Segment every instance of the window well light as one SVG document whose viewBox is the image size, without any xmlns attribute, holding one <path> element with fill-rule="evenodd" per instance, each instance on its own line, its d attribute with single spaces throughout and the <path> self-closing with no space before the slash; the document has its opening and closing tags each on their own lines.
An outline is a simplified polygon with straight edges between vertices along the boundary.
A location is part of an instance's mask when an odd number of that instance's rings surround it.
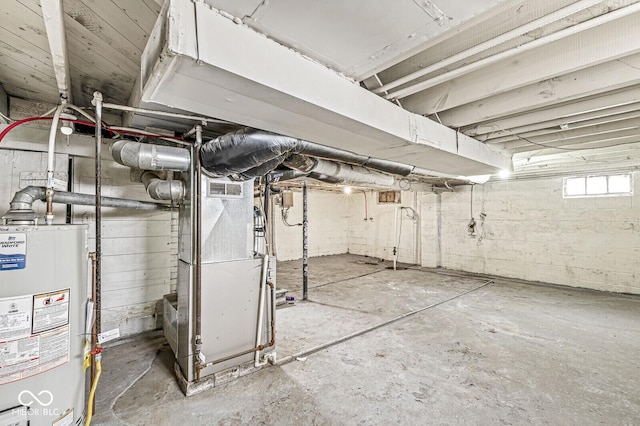
<svg viewBox="0 0 640 426">
<path fill-rule="evenodd" d="M 499 172 L 499 177 L 504 179 L 505 178 L 509 177 L 511 174 L 512 173 L 508 170 L 504 169 Z"/>
</svg>

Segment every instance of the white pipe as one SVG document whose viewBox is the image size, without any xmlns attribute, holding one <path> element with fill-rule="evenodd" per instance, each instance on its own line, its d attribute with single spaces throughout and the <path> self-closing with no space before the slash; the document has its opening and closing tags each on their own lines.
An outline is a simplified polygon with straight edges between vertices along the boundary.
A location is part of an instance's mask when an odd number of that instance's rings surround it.
<svg viewBox="0 0 640 426">
<path fill-rule="evenodd" d="M 193 120 L 201 122 L 206 125 L 206 123 L 220 123 L 224 124 L 229 123 L 228 121 L 199 116 L 188 115 L 176 113 L 138 108 L 108 103 L 104 103 L 103 107 L 108 109 L 112 109 L 124 111 L 129 112 L 135 112 L 154 115 L 161 116 Z"/>
<path fill-rule="evenodd" d="M 412 85 L 400 90 L 385 95 L 384 98 L 390 100 L 401 99 L 416 93 L 461 76 L 500 61 L 528 51 L 558 40 L 595 27 L 634 13 L 640 11 L 640 3 L 636 3 L 616 10 L 556 32 L 545 37 L 540 38 L 475 62 L 416 84 Z"/>
<path fill-rule="evenodd" d="M 582 10 L 602 2 L 602 0 L 583 0 L 578 2 L 535 20 L 528 23 L 459 53 L 393 81 L 371 91 L 378 94 L 382 93 L 423 76 L 431 73 L 486 50 L 525 34 L 530 31 L 540 28 Z"/>
<path fill-rule="evenodd" d="M 393 250 L 393 270 L 397 270 L 397 259 L 398 255 L 397 242 L 397 225 L 398 211 L 403 208 L 399 206 L 400 207 L 396 207 L 394 214 L 394 234 L 393 245 L 394 243 Z"/>
<path fill-rule="evenodd" d="M 262 327 L 264 320 L 263 316 L 264 314 L 264 307 L 266 288 L 269 260 L 269 256 L 265 254 L 263 258 L 263 264 L 259 299 L 258 314 L 258 318 L 256 338 L 255 347 L 258 348 L 260 345 L 261 336 L 262 332 Z M 260 367 L 266 364 L 266 361 L 263 363 L 260 362 L 260 350 L 256 349 L 255 354 L 254 367 Z"/>
<path fill-rule="evenodd" d="M 47 198 L 53 198 L 53 188 L 55 164 L 55 145 L 57 133 L 57 127 L 62 110 L 66 107 L 64 103 L 56 108 L 52 121 L 49 138 L 48 149 L 47 172 L 46 188 Z M 50 226 L 53 222 L 54 215 L 50 210 L 51 202 L 47 202 L 48 207 L 45 216 L 45 223 Z"/>
<path fill-rule="evenodd" d="M 66 104 L 66 108 L 68 108 L 76 111 L 92 122 L 94 123 L 96 122 L 95 118 L 82 109 L 74 105 L 70 104 Z"/>
<path fill-rule="evenodd" d="M 48 146 L 47 179 L 47 183 L 46 187 L 49 188 L 53 187 L 52 183 L 54 168 L 54 160 L 55 144 L 57 133 L 57 127 L 62 111 L 66 106 L 65 104 L 62 104 L 57 107 L 53 117 L 50 132 Z"/>
</svg>

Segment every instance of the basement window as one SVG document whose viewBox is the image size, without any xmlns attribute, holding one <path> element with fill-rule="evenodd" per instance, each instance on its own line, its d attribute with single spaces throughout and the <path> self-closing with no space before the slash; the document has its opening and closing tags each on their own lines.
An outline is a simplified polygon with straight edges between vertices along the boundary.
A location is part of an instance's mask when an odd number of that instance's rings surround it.
<svg viewBox="0 0 640 426">
<path fill-rule="evenodd" d="M 629 196 L 633 194 L 632 187 L 632 173 L 625 174 L 605 175 L 597 175 L 578 177 L 570 177 L 564 178 L 564 190 L 563 192 L 564 198 L 589 197 L 612 196 Z"/>
<path fill-rule="evenodd" d="M 401 192 L 399 191 L 380 191 L 382 192 L 378 192 L 378 203 L 401 203 Z"/>
</svg>

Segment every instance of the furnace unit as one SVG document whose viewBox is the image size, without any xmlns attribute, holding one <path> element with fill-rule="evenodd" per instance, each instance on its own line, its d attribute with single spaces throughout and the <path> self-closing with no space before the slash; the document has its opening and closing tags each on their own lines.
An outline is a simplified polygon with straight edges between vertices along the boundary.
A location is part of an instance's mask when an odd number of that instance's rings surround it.
<svg viewBox="0 0 640 426">
<path fill-rule="evenodd" d="M 211 178 L 194 170 L 183 174 L 182 179 L 186 184 L 186 197 L 179 210 L 178 284 L 176 295 L 167 295 L 164 301 L 165 311 L 164 332 L 176 356 L 175 370 L 184 392 L 189 395 L 223 383 L 253 371 L 275 357 L 275 259 L 254 251 L 257 246 L 254 219 L 254 181 L 237 182 L 226 178 Z"/>
</svg>

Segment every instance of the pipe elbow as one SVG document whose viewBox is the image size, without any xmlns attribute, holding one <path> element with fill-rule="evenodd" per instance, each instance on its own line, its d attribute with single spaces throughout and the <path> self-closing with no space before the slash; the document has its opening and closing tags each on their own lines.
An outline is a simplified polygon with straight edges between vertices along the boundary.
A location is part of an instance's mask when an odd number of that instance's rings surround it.
<svg viewBox="0 0 640 426">
<path fill-rule="evenodd" d="M 150 197 L 156 200 L 169 200 L 173 202 L 181 201 L 185 195 L 185 187 L 182 181 L 176 180 L 165 180 L 160 178 L 156 173 L 150 172 L 146 172 L 140 177 L 146 188 L 147 193 Z"/>
<path fill-rule="evenodd" d="M 15 193 L 13 198 L 10 203 L 10 210 L 32 210 L 32 206 L 35 201 L 44 199 L 46 195 L 45 188 L 36 186 L 29 186 Z"/>
</svg>

